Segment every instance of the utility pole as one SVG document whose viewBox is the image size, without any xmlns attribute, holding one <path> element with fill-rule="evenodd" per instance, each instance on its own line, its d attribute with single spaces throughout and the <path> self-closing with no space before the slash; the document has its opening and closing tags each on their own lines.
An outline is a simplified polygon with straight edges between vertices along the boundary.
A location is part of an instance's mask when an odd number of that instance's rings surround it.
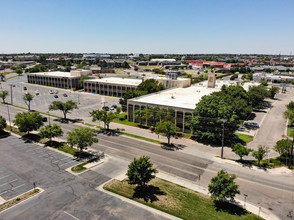
<svg viewBox="0 0 294 220">
<path fill-rule="evenodd" d="M 221 157 L 223 160 L 223 155 L 224 141 L 224 126 L 227 120 L 228 119 L 222 119 L 219 121 L 221 121 L 223 126 L 222 131 L 222 142 L 221 153 Z"/>
</svg>

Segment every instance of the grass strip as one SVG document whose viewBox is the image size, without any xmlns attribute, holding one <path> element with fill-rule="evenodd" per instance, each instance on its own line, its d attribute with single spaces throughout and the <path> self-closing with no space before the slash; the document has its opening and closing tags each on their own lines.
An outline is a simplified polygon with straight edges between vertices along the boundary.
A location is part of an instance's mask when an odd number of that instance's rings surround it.
<svg viewBox="0 0 294 220">
<path fill-rule="evenodd" d="M 227 203 L 222 203 L 221 206 L 217 205 L 211 200 L 209 196 L 200 193 L 161 179 L 156 178 L 151 181 L 146 190 L 134 193 L 135 186 L 129 185 L 126 180 L 120 181 L 114 179 L 103 186 L 104 189 L 141 203 L 143 204 L 162 211 L 183 219 L 191 220 L 189 219 L 221 219 L 225 220 L 238 219 L 245 220 L 262 219 L 257 216 L 249 212 L 238 206 Z"/>
<path fill-rule="evenodd" d="M 239 133 L 235 133 L 235 135 L 237 135 L 239 139 L 240 139 L 246 143 L 250 142 L 253 138 L 253 136 L 245 134 Z"/>
<path fill-rule="evenodd" d="M 71 171 L 76 172 L 81 172 L 87 169 L 88 168 L 84 167 L 87 163 L 88 165 L 88 162 L 84 162 L 84 163 L 79 164 L 71 168 Z"/>
<path fill-rule="evenodd" d="M 287 136 L 292 137 L 294 136 L 294 130 L 292 130 L 292 128 L 288 126 L 287 129 Z"/>
<path fill-rule="evenodd" d="M 18 77 L 18 75 L 14 76 L 4 79 L 7 80 L 12 79 Z"/>
<path fill-rule="evenodd" d="M 0 212 L 17 204 L 27 199 L 40 192 L 40 190 L 39 189 L 36 189 L 32 190 L 14 199 L 8 201 L 1 205 L 0 206 Z"/>
</svg>

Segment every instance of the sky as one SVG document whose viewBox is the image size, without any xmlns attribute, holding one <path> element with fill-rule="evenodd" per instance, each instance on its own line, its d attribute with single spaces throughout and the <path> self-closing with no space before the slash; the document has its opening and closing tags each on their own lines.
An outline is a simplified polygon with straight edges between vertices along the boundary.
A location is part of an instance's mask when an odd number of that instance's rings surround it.
<svg viewBox="0 0 294 220">
<path fill-rule="evenodd" d="M 0 0 L 0 53 L 127 53 L 164 53 L 196 54 L 205 53 L 268 54 L 294 54 L 294 0 L 148 0 L 24 0 Z"/>
</svg>

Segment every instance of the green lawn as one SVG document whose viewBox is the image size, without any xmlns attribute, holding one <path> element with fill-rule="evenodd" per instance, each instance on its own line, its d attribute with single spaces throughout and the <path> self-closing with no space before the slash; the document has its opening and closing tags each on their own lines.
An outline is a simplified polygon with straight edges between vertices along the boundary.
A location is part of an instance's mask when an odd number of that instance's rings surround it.
<svg viewBox="0 0 294 220">
<path fill-rule="evenodd" d="M 88 162 L 84 162 L 84 163 L 79 164 L 71 168 L 71 171 L 76 172 L 81 172 L 87 169 L 88 168 L 84 167 L 87 163 L 88 165 Z"/>
<path fill-rule="evenodd" d="M 191 220 L 216 219 L 222 219 L 226 220 L 235 219 L 262 219 L 257 216 L 237 206 L 226 203 L 221 206 L 216 207 L 212 200 L 208 196 L 183 187 L 173 183 L 158 178 L 154 178 L 149 184 L 147 192 L 134 194 L 134 186 L 129 185 L 126 180 L 120 181 L 114 179 L 103 186 L 104 189 L 123 196 L 154 208 L 165 212 L 183 219 Z"/>
<path fill-rule="evenodd" d="M 239 133 L 235 133 L 235 135 L 237 135 L 239 139 L 240 139 L 246 143 L 247 143 L 253 139 L 253 136 Z"/>
<path fill-rule="evenodd" d="M 287 129 L 287 136 L 292 137 L 294 136 L 294 132 L 291 127 L 288 126 Z"/>
</svg>

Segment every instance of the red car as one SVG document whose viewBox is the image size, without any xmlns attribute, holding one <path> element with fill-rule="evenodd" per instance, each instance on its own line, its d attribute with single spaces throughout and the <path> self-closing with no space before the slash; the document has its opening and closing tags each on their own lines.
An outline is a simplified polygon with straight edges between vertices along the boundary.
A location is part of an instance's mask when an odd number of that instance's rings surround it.
<svg viewBox="0 0 294 220">
<path fill-rule="evenodd" d="M 65 93 L 62 95 L 65 97 L 69 96 Z"/>
</svg>

